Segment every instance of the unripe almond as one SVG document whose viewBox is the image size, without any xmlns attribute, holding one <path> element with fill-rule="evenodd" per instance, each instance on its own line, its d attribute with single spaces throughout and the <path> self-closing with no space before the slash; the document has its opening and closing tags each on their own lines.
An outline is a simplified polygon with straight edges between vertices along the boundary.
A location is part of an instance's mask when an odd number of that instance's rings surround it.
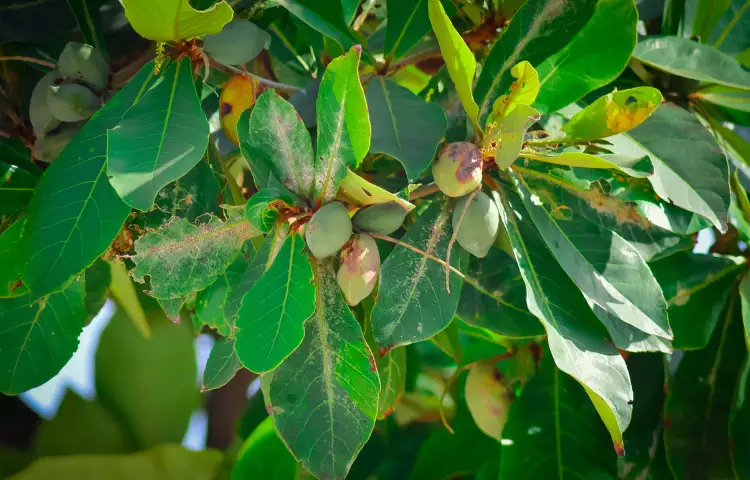
<svg viewBox="0 0 750 480">
<path fill-rule="evenodd" d="M 455 232 L 457 228 L 456 240 L 463 248 L 476 257 L 482 258 L 486 256 L 494 242 L 499 230 L 500 218 L 498 208 L 488 195 L 483 192 L 478 192 L 473 198 L 465 213 L 463 213 L 468 197 L 461 198 L 457 203 L 454 209 L 452 223 Z"/>
<path fill-rule="evenodd" d="M 354 306 L 358 304 L 365 298 L 371 294 L 377 281 L 381 267 L 378 249 L 375 240 L 367 234 L 358 234 L 353 237 L 352 241 L 343 258 L 337 274 L 338 283 L 348 304 Z"/>
<path fill-rule="evenodd" d="M 474 144 L 467 142 L 457 142 L 446 145 L 441 151 L 437 159 L 433 162 L 432 173 L 436 184 L 445 195 L 452 197 L 461 197 L 476 189 L 481 184 L 482 176 L 482 155 L 480 149 Z"/>
<path fill-rule="evenodd" d="M 361 209 L 352 217 L 352 222 L 355 227 L 366 232 L 372 232 L 384 235 L 389 235 L 398 229 L 403 223 L 408 212 L 402 206 L 395 202 L 389 202 L 368 206 Z"/>
<path fill-rule="evenodd" d="M 331 202 L 320 208 L 311 218 L 305 227 L 305 237 L 308 248 L 317 259 L 323 259 L 333 255 L 338 252 L 351 237 L 352 229 L 351 219 L 345 206 L 339 202 Z"/>
</svg>

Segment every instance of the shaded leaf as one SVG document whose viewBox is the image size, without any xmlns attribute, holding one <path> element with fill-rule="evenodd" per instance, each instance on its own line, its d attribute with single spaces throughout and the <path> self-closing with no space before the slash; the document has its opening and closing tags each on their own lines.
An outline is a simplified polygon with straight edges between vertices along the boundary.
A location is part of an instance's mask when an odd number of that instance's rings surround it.
<svg viewBox="0 0 750 480">
<path fill-rule="evenodd" d="M 67 1 L 68 5 L 84 38 L 84 43 L 94 47 L 106 58 L 107 52 L 100 10 L 104 2 L 103 0 L 83 0 L 81 1 Z"/>
<path fill-rule="evenodd" d="M 428 14 L 428 0 L 386 0 L 386 7 L 387 19 L 384 50 L 388 59 L 393 60 L 400 58 L 411 50 L 431 29 L 430 20 Z"/>
<path fill-rule="evenodd" d="M 25 253 L 23 239 L 24 230 L 26 223 L 26 218 L 22 217 L 14 222 L 12 225 L 0 234 L 0 256 L 3 260 L 3 268 L 0 269 L 0 298 L 15 297 L 29 293 L 28 289 L 23 283 L 21 279 L 21 275 L 24 264 Z"/>
<path fill-rule="evenodd" d="M 750 374 L 750 362 L 746 359 L 741 371 L 740 371 L 736 394 L 732 407 L 729 429 L 729 435 L 733 443 L 731 453 L 733 467 L 736 474 L 736 478 L 745 479 L 750 475 L 750 467 L 747 456 L 743 455 L 742 452 L 746 452 L 750 445 L 750 406 L 748 403 L 749 388 L 748 377 Z M 743 319 L 747 322 L 745 307 L 743 302 Z"/>
<path fill-rule="evenodd" d="M 389 417 L 400 401 L 405 392 L 406 386 L 407 353 L 405 348 L 396 348 L 382 355 L 375 353 L 378 349 L 373 334 L 371 322 L 371 317 L 373 301 L 369 298 L 364 301 L 366 318 L 365 325 L 365 336 L 368 346 L 373 353 L 381 386 L 378 402 L 378 412 L 377 419 L 381 420 Z"/>
<path fill-rule="evenodd" d="M 691 95 L 698 99 L 717 105 L 745 112 L 750 112 L 750 91 L 719 85 L 712 85 L 695 92 Z"/>
<path fill-rule="evenodd" d="M 378 411 L 377 405 L 380 385 L 373 355 L 366 343 L 360 326 L 346 304 L 337 286 L 333 269 L 329 262 L 317 262 L 313 267 L 315 281 L 316 303 L 315 315 L 306 322 L 304 339 L 300 347 L 275 370 L 270 385 L 270 409 L 277 430 L 287 446 L 306 469 L 319 478 L 343 479 L 360 450 L 370 437 Z"/>
<path fill-rule="evenodd" d="M 100 258 L 95 261 L 85 272 L 85 293 L 84 302 L 87 314 L 86 324 L 88 324 L 102 309 L 107 299 L 107 294 L 111 284 L 112 276 L 111 269 L 108 263 Z"/>
<path fill-rule="evenodd" d="M 47 170 L 38 185 L 29 207 L 26 236 L 26 246 L 30 252 L 23 279 L 37 298 L 57 289 L 70 278 L 82 271 L 104 252 L 119 232 L 131 210 L 111 186 L 106 175 L 107 130 L 117 125 L 131 106 L 147 89 L 153 80 L 153 63 L 147 63 L 140 71 L 120 92 L 95 113 Z"/>
<path fill-rule="evenodd" d="M 344 14 L 340 0 L 277 0 L 277 3 L 287 9 L 290 13 L 316 31 L 335 40 L 341 48 L 347 49 L 359 42 L 351 32 L 344 20 Z"/>
<path fill-rule="evenodd" d="M 9 164 L 0 161 L 0 216 L 10 214 L 22 209 L 27 206 L 33 194 L 38 179 L 33 175 L 25 170 Z"/>
<path fill-rule="evenodd" d="M 206 391 L 216 389 L 221 387 L 228 383 L 242 366 L 235 348 L 235 341 L 224 338 L 216 340 L 212 348 L 207 361 L 202 382 L 202 391 Z"/>
<path fill-rule="evenodd" d="M 0 161 L 6 164 L 13 165 L 25 170 L 35 176 L 41 176 L 42 171 L 34 162 L 31 150 L 24 144 L 20 138 L 14 137 L 0 137 Z"/>
<path fill-rule="evenodd" d="M 478 427 L 486 434 L 500 442 L 502 438 L 502 431 L 508 419 L 508 411 L 514 396 L 513 392 L 506 386 L 502 375 L 492 362 L 479 362 L 472 365 L 467 376 L 465 388 L 465 397 L 467 405 Z"/>
<path fill-rule="evenodd" d="M 297 478 L 297 463 L 277 434 L 271 418 L 266 418 L 251 433 L 237 453 L 237 457 L 232 470 L 232 480 L 257 479 L 276 479 L 281 480 Z"/>
<path fill-rule="evenodd" d="M 0 333 L 0 391 L 9 395 L 14 395 L 45 383 L 60 371 L 78 348 L 78 338 L 83 330 L 86 318 L 84 302 L 84 279 L 77 279 L 60 292 L 47 296 L 35 302 L 31 293 L 8 299 L 0 299 L 0 323 L 3 327 Z"/>
<path fill-rule="evenodd" d="M 230 5 L 224 0 L 220 0 L 205 10 L 199 11 L 194 9 L 190 4 L 189 0 L 123 0 L 126 15 L 134 30 L 141 36 L 150 40 L 166 42 L 175 42 L 205 35 L 218 33 L 233 17 L 233 11 Z"/>
</svg>

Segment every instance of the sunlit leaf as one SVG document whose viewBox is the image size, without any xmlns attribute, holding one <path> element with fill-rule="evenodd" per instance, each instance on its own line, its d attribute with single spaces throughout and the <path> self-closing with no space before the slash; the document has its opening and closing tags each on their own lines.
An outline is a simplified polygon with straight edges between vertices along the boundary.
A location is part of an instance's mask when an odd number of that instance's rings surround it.
<svg viewBox="0 0 750 480">
<path fill-rule="evenodd" d="M 169 42 L 187 40 L 204 35 L 218 33 L 233 17 L 233 9 L 225 0 L 220 0 L 206 10 L 200 11 L 194 9 L 188 0 L 123 0 L 126 15 L 134 30 L 141 36 L 150 40 Z"/>
</svg>

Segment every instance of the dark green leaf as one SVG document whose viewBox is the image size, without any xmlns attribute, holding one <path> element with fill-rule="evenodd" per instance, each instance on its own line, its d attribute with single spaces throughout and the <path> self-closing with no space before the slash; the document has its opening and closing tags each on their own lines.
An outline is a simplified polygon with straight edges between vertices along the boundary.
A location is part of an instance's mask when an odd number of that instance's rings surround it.
<svg viewBox="0 0 750 480">
<path fill-rule="evenodd" d="M 669 321 L 674 333 L 673 347 L 681 349 L 699 349 L 706 346 L 718 322 L 733 286 L 745 265 L 744 259 L 737 257 L 730 257 L 718 255 L 704 255 L 687 252 L 680 252 L 655 262 L 650 265 L 652 271 L 663 291 L 667 301 Z"/>
<path fill-rule="evenodd" d="M 597 419 L 596 409 L 587 401 L 585 390 L 573 379 L 556 368 L 552 359 L 545 355 L 540 371 L 529 381 L 519 399 L 512 403 L 509 419 L 503 431 L 503 441 L 500 458 L 500 480 L 523 478 L 563 478 L 600 479 L 616 478 L 616 457 L 607 446 L 607 433 Z M 536 455 L 528 454 L 537 451 Z"/>
<path fill-rule="evenodd" d="M 85 276 L 85 295 L 84 302 L 87 314 L 87 322 L 95 317 L 101 310 L 107 299 L 107 292 L 110 287 L 112 277 L 110 265 L 105 261 L 100 258 L 95 261 L 86 271 Z"/>
<path fill-rule="evenodd" d="M 708 83 L 713 83 L 743 89 L 750 89 L 750 72 L 746 71 L 736 59 L 716 49 L 685 38 L 673 36 L 647 38 L 638 43 L 633 53 L 633 57 L 646 64 L 658 69 L 675 75 Z"/>
<path fill-rule="evenodd" d="M 387 0 L 386 4 L 387 10 L 387 21 L 385 37 L 385 51 L 388 59 L 393 60 L 400 58 L 415 46 L 431 29 L 430 21 L 428 15 L 428 0 Z"/>
<path fill-rule="evenodd" d="M 723 313 L 721 324 L 715 330 L 707 347 L 702 350 L 686 352 L 679 364 L 673 380 L 670 384 L 665 405 L 665 418 L 664 441 L 670 467 L 676 478 L 734 478 L 730 456 L 730 441 L 728 437 L 729 413 L 732 407 L 735 388 L 742 364 L 747 356 L 737 296 L 735 291 Z"/>
<path fill-rule="evenodd" d="M 291 480 L 297 478 L 297 463 L 278 436 L 276 432 L 271 418 L 267 418 L 256 427 L 237 453 L 237 457 L 232 472 L 232 480 L 239 480 L 260 479 L 267 480 Z"/>
<path fill-rule="evenodd" d="M 344 14 L 340 0 L 278 0 L 278 4 L 284 7 L 293 15 L 316 31 L 335 40 L 341 48 L 347 49 L 358 42 L 348 27 L 344 20 Z"/>
<path fill-rule="evenodd" d="M 37 178 L 25 170 L 0 161 L 0 216 L 13 213 L 26 207 L 32 197 L 37 182 Z"/>
<path fill-rule="evenodd" d="M 405 88 L 378 76 L 370 80 L 366 95 L 372 127 L 372 143 L 369 151 L 376 153 L 384 153 L 400 161 L 405 169 L 410 181 L 415 182 L 430 164 L 436 152 L 437 148 L 447 129 L 447 120 L 441 107 L 435 103 L 428 103 Z"/>
<path fill-rule="evenodd" d="M 131 209 L 119 197 L 109 183 L 106 173 L 107 139 L 106 131 L 117 125 L 130 107 L 153 82 L 153 63 L 148 63 L 126 86 L 88 121 L 77 135 L 45 172 L 37 187 L 29 208 L 26 237 L 29 256 L 23 279 L 37 298 L 56 290 L 70 278 L 82 271 L 105 251 L 119 232 Z"/>
<path fill-rule="evenodd" d="M 732 407 L 729 429 L 729 436 L 733 441 L 731 452 L 733 466 L 736 473 L 736 478 L 745 479 L 750 475 L 750 462 L 747 456 L 742 453 L 750 449 L 750 404 L 747 402 L 750 394 L 750 385 L 749 381 L 750 373 L 750 360 L 746 359 L 739 376 L 736 394 Z M 747 314 L 743 299 L 743 320 L 747 323 Z"/>
<path fill-rule="evenodd" d="M 294 199 L 279 188 L 267 188 L 254 193 L 245 206 L 245 216 L 253 227 L 262 233 L 267 233 L 271 230 L 278 219 L 278 210 L 283 207 L 287 207 L 294 203 Z"/>
<path fill-rule="evenodd" d="M 30 293 L 17 297 L 0 300 L 0 340 L 0 391 L 6 394 L 17 394 L 43 384 L 59 372 L 78 348 L 78 338 L 82 331 L 86 320 L 83 279 L 77 279 L 61 292 L 50 295 L 36 301 Z"/>
<path fill-rule="evenodd" d="M 633 2 L 616 0 L 600 0 L 597 4 L 593 16 L 586 26 L 563 48 L 536 66 L 541 88 L 534 105 L 539 110 L 546 113 L 555 111 L 577 100 L 588 93 L 611 82 L 625 69 L 636 42 L 636 25 L 638 18 L 637 11 Z M 597 57 L 595 69 L 591 64 L 591 54 L 602 46 L 605 42 L 607 46 L 607 54 Z"/>
<path fill-rule="evenodd" d="M 106 59 L 107 53 L 101 16 L 100 15 L 100 9 L 104 3 L 104 0 L 67 0 L 68 5 L 84 38 L 84 43 L 95 47 Z"/>
<path fill-rule="evenodd" d="M 451 273 L 449 294 L 446 288 L 445 270 L 441 264 L 403 246 L 397 246 L 382 265 L 377 299 L 372 314 L 372 324 L 375 338 L 379 347 L 382 351 L 428 339 L 447 327 L 452 320 L 456 311 L 461 289 L 461 278 Z M 433 204 L 411 227 L 401 241 L 440 259 L 444 259 L 452 232 L 451 213 L 447 200 Z M 467 254 L 461 248 L 453 251 L 451 265 L 455 268 L 465 261 Z"/>
<path fill-rule="evenodd" d="M 510 71 L 513 66 L 525 60 L 535 66 L 562 49 L 584 28 L 593 15 L 597 4 L 597 0 L 581 0 L 563 5 L 556 0 L 528 0 L 516 13 L 498 41 L 493 46 L 485 61 L 473 94 L 479 105 L 479 121 L 482 126 L 491 112 L 495 100 L 501 95 L 505 94 L 514 79 Z"/>
<path fill-rule="evenodd" d="M 150 210 L 160 189 L 189 172 L 203 157 L 207 147 L 210 132 L 208 122 L 201 108 L 193 82 L 189 59 L 184 58 L 171 64 L 157 82 L 123 117 L 116 127 L 108 132 L 107 169 L 111 184 L 124 201 L 135 208 L 144 211 Z"/>
<path fill-rule="evenodd" d="M 378 403 L 378 412 L 377 419 L 382 420 L 389 416 L 400 401 L 405 391 L 406 383 L 406 348 L 396 348 L 382 355 L 373 353 L 375 359 L 381 387 Z M 371 316 L 373 303 L 371 298 L 367 298 L 365 308 L 366 315 L 365 328 L 365 337 L 369 348 L 374 352 L 378 350 L 373 334 L 371 322 Z"/>
<path fill-rule="evenodd" d="M 274 369 L 299 347 L 305 334 L 304 322 L 312 316 L 315 310 L 315 287 L 312 282 L 313 273 L 307 256 L 303 252 L 305 245 L 300 235 L 294 233 L 286 239 L 274 261 L 263 275 L 243 298 L 236 324 L 237 353 L 243 365 L 253 372 L 264 373 Z"/>
<path fill-rule="evenodd" d="M 36 176 L 42 175 L 42 171 L 33 161 L 32 151 L 24 145 L 20 138 L 12 137 L 13 138 L 0 137 L 0 162 L 17 166 Z"/>
<path fill-rule="evenodd" d="M 747 36 L 750 28 L 750 16 L 747 5 L 746 0 L 730 0 L 728 9 L 724 9 L 713 30 L 709 32 L 711 36 L 702 36 L 702 43 L 715 46 L 724 52 L 737 57 L 748 48 Z M 699 21 L 696 17 L 698 2 L 694 1 L 686 1 L 684 37 L 690 34 L 697 34 L 697 32 L 688 32 L 690 26 Z M 711 1 L 704 1 L 700 3 L 711 5 Z M 727 0 L 720 0 L 721 4 Z"/>
<path fill-rule="evenodd" d="M 710 38 L 710 34 L 719 19 L 729 7 L 731 0 L 696 0 L 697 6 L 694 20 L 692 26 L 692 33 L 700 37 L 706 44 Z"/>
<path fill-rule="evenodd" d="M 346 304 L 336 283 L 334 270 L 329 262 L 318 262 L 313 268 L 315 277 L 316 305 L 315 315 L 306 322 L 304 339 L 300 347 L 275 370 L 270 385 L 270 407 L 277 431 L 297 459 L 306 469 L 319 478 L 341 479 L 345 477 L 355 458 L 371 434 L 378 411 L 377 405 L 380 385 L 373 355 L 365 342 L 362 330 Z"/>
<path fill-rule="evenodd" d="M 0 234 L 0 257 L 3 262 L 3 266 L 0 270 L 0 298 L 13 297 L 19 296 L 28 293 L 28 288 L 22 283 L 21 276 L 25 257 L 23 247 L 23 235 L 26 222 L 26 218 L 22 217 L 7 229 Z"/>
<path fill-rule="evenodd" d="M 235 341 L 223 338 L 220 338 L 214 344 L 208 358 L 203 376 L 202 391 L 207 391 L 222 387 L 230 381 L 242 366 L 235 349 Z"/>
<path fill-rule="evenodd" d="M 538 233 L 530 222 L 528 213 L 518 198 L 507 192 L 502 191 L 493 193 L 517 260 L 527 291 L 527 307 L 544 324 L 552 354 L 558 367 L 583 385 L 610 433 L 616 451 L 621 452 L 624 448 L 622 434 L 629 423 L 633 407 L 628 403 L 632 397 L 632 389 L 625 362 L 607 337 L 583 296 L 548 251 Z"/>
</svg>

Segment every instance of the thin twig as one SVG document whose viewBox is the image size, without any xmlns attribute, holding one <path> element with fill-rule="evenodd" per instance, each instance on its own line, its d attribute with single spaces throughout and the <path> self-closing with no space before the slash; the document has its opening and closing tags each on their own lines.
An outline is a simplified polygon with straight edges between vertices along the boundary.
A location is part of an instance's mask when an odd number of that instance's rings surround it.
<svg viewBox="0 0 750 480">
<path fill-rule="evenodd" d="M 449 241 L 446 254 L 446 265 L 450 265 L 450 260 L 452 247 L 456 240 L 457 234 L 470 205 L 474 198 L 481 188 L 481 186 L 470 193 L 467 197 L 462 210 L 457 224 L 453 230 L 452 235 Z M 445 271 L 446 281 L 446 289 L 448 294 L 450 294 L 450 272 L 446 267 Z"/>
<path fill-rule="evenodd" d="M 371 9 L 375 6 L 375 0 L 366 0 L 365 4 L 362 7 L 362 11 L 358 17 L 357 17 L 353 23 L 352 29 L 355 31 L 359 30 L 369 14 Z"/>
<path fill-rule="evenodd" d="M 0 56 L 0 61 L 23 61 L 28 63 L 32 63 L 44 66 L 52 69 L 56 69 L 58 67 L 54 63 L 47 61 L 30 57 L 20 56 Z"/>
<path fill-rule="evenodd" d="M 413 200 L 430 195 L 439 191 L 439 187 L 434 182 L 429 184 L 420 186 L 411 192 L 409 196 L 409 201 Z"/>
<path fill-rule="evenodd" d="M 209 61 L 211 66 L 229 75 L 239 75 L 249 77 L 255 80 L 259 84 L 281 91 L 289 93 L 294 93 L 302 90 L 301 88 L 293 85 L 285 84 L 273 81 L 253 74 L 234 67 L 222 64 L 211 58 Z"/>
<path fill-rule="evenodd" d="M 451 377 L 448 380 L 439 401 L 439 412 L 441 420 L 446 429 L 452 434 L 456 434 L 448 422 L 445 416 L 444 405 L 444 401 L 445 397 L 449 391 L 452 386 L 460 375 L 460 374 L 469 369 L 472 364 L 468 364 L 463 366 L 458 367 Z"/>
<path fill-rule="evenodd" d="M 409 249 L 419 254 L 440 264 L 444 267 L 448 268 L 454 273 L 460 277 L 464 279 L 465 275 L 453 267 L 447 264 L 442 260 L 418 248 L 413 246 L 394 238 L 388 236 L 370 232 L 367 233 L 372 237 L 387 241 Z"/>
</svg>

